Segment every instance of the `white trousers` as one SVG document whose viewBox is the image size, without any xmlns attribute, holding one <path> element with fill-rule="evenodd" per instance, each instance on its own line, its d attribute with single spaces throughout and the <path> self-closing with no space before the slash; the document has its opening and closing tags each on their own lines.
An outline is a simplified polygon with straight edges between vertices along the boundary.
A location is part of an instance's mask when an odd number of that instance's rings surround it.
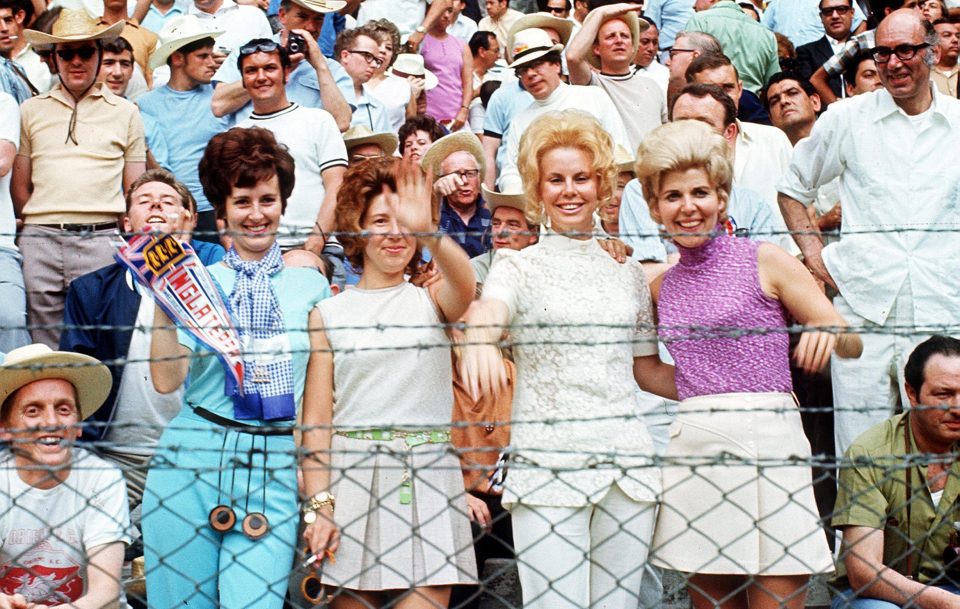
<svg viewBox="0 0 960 609">
<path fill-rule="evenodd" d="M 634 501 L 614 485 L 598 503 L 582 507 L 550 507 L 515 504 L 511 509 L 519 575 L 525 609 L 637 609 L 639 593 L 655 521 L 656 503 Z"/>
</svg>

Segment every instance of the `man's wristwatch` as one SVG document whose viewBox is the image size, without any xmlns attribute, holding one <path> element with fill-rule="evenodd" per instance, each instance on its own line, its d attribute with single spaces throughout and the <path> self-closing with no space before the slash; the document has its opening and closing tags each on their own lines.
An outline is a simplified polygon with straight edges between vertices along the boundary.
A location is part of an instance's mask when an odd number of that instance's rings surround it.
<svg viewBox="0 0 960 609">
<path fill-rule="evenodd" d="M 317 520 L 319 511 L 324 507 L 329 506 L 333 509 L 335 508 L 335 499 L 333 495 L 328 492 L 321 492 L 316 494 L 304 502 L 302 509 L 304 524 L 313 524 Z"/>
</svg>

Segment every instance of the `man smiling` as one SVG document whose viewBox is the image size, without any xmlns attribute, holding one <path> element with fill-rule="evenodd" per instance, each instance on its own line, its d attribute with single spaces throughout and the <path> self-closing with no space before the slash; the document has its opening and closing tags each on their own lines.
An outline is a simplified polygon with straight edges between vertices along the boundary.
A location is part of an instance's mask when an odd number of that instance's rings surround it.
<svg viewBox="0 0 960 609">
<path fill-rule="evenodd" d="M 9 352 L 0 368 L 0 438 L 10 446 L 0 450 L 0 538 L 0 607 L 26 608 L 42 605 L 101 607 L 115 606 L 120 596 L 120 577 L 129 511 L 119 469 L 72 445 L 80 433 L 79 423 L 99 407 L 111 387 L 109 370 L 97 360 L 87 356 L 53 351 L 44 345 L 32 344 Z"/>
</svg>

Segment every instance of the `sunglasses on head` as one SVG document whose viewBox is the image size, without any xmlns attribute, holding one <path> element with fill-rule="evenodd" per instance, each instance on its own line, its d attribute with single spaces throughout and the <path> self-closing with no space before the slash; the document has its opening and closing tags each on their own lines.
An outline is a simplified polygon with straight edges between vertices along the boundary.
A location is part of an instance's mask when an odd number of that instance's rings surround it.
<svg viewBox="0 0 960 609">
<path fill-rule="evenodd" d="M 263 39 L 259 39 L 250 42 L 240 47 L 239 52 L 239 56 L 247 56 L 258 52 L 269 53 L 276 52 L 280 47 L 279 43 L 271 40 Z"/>
<path fill-rule="evenodd" d="M 59 49 L 55 51 L 56 55 L 62 60 L 67 62 L 72 61 L 74 57 L 79 56 L 81 60 L 85 61 L 91 59 L 97 51 L 97 48 L 93 47 L 84 47 L 80 48 L 75 48 Z"/>
</svg>

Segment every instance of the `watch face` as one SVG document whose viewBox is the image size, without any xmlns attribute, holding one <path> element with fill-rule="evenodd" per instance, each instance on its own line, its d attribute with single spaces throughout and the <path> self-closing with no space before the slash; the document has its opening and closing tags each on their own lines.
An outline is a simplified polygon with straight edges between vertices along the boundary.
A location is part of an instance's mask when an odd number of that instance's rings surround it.
<svg viewBox="0 0 960 609">
<path fill-rule="evenodd" d="M 303 520 L 306 524 L 310 524 L 314 523 L 317 519 L 317 514 L 314 510 L 304 513 Z"/>
</svg>

